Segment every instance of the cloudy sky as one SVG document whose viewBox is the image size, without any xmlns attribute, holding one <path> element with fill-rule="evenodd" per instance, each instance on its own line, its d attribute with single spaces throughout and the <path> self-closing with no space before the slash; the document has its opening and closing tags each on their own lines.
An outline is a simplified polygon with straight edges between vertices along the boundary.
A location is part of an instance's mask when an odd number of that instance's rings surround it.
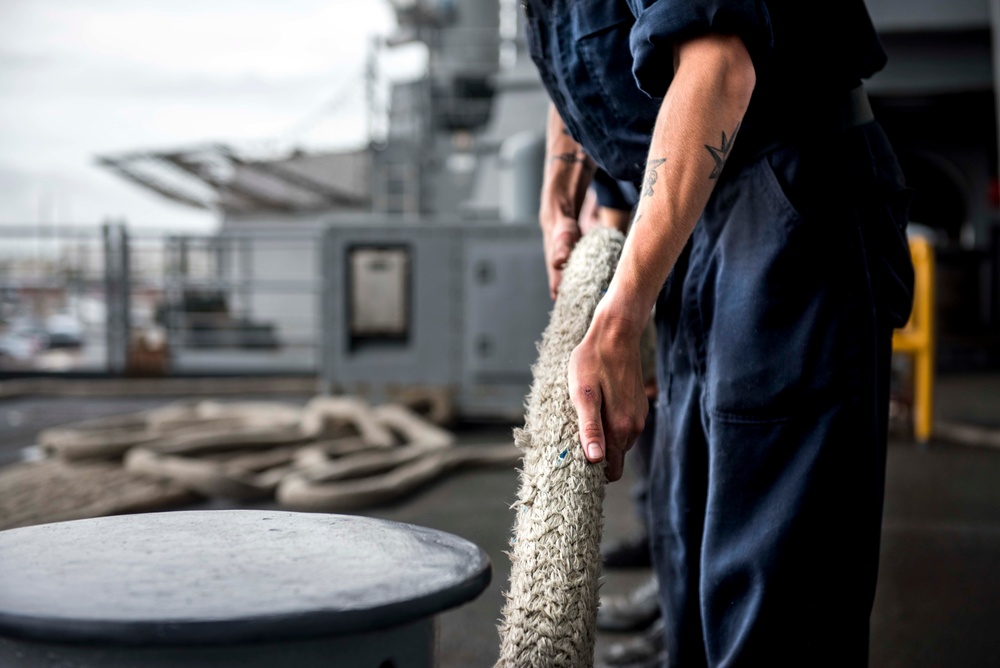
<svg viewBox="0 0 1000 668">
<path fill-rule="evenodd" d="M 391 33 L 395 23 L 387 2 L 377 0 L 0 0 L 0 224 L 90 224 L 110 216 L 126 218 L 130 224 L 151 228 L 206 229 L 215 222 L 212 214 L 176 205 L 125 182 L 93 164 L 94 155 L 139 149 L 167 149 L 223 140 L 250 149 L 298 144 L 310 148 L 358 146 L 366 141 L 363 75 L 370 36 Z M 414 70 L 406 55 L 396 71 Z"/>
</svg>

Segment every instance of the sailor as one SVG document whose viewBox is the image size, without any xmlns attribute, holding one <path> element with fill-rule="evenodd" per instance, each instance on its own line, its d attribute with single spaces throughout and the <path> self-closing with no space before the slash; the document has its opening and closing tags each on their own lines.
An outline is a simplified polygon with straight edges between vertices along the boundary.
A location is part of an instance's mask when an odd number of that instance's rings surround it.
<svg viewBox="0 0 1000 668">
<path fill-rule="evenodd" d="M 570 392 L 579 415 L 581 444 L 589 461 L 605 461 L 609 481 L 622 475 L 625 453 L 643 426 L 647 405 L 640 371 L 639 337 L 655 303 L 658 335 L 658 428 L 651 469 L 650 528 L 670 666 L 867 665 L 870 614 L 876 582 L 883 495 L 891 329 L 904 323 L 911 307 L 913 278 L 905 235 L 909 195 L 886 135 L 875 121 L 860 82 L 883 67 L 886 58 L 862 0 L 816 5 L 795 0 L 524 0 L 528 45 L 551 99 L 547 136 L 547 161 L 540 212 L 550 289 L 557 293 L 561 266 L 579 235 L 576 215 L 595 165 L 634 186 L 640 197 L 618 270 L 570 364 Z"/>
</svg>

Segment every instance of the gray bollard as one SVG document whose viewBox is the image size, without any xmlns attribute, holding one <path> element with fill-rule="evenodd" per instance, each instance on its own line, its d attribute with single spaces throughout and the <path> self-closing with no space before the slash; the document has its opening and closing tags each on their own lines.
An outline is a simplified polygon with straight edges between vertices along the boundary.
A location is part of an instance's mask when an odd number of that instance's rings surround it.
<svg viewBox="0 0 1000 668">
<path fill-rule="evenodd" d="M 425 668 L 435 665 L 435 614 L 476 598 L 489 583 L 492 568 L 484 551 L 462 538 L 427 528 L 361 517 L 269 511 L 234 510 L 163 513 L 101 518 L 43 525 L 0 532 L 0 667 L 189 668 L 237 666 L 248 668 L 341 666 L 375 668 Z"/>
</svg>

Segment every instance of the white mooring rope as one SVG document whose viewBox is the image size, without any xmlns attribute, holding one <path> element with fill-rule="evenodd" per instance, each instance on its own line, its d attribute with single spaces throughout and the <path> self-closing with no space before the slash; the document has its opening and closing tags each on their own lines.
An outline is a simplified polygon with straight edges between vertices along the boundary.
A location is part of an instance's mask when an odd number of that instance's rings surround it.
<svg viewBox="0 0 1000 668">
<path fill-rule="evenodd" d="M 567 371 L 571 352 L 584 337 L 596 307 L 615 270 L 625 237 L 619 232 L 598 227 L 582 239 L 575 248 L 564 271 L 557 300 L 540 345 L 538 363 L 533 367 L 534 381 L 528 398 L 524 428 L 515 431 L 515 442 L 524 452 L 512 545 L 510 585 L 500 626 L 501 646 L 497 667 L 575 668 L 593 665 L 600 566 L 599 548 L 603 526 L 602 507 L 605 485 L 604 463 L 596 465 L 586 462 L 578 437 L 578 420 L 568 390 Z"/>
</svg>

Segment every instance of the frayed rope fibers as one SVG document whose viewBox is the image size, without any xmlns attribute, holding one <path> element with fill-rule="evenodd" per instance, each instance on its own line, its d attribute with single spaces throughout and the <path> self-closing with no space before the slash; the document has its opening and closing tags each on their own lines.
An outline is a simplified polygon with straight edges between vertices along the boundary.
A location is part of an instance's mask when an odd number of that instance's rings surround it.
<svg viewBox="0 0 1000 668">
<path fill-rule="evenodd" d="M 539 358 L 533 369 L 534 380 L 527 402 L 524 428 L 515 431 L 515 442 L 524 453 L 510 556 L 513 565 L 500 628 L 501 646 L 497 668 L 533 667 L 544 668 L 592 666 L 596 629 L 596 610 L 599 602 L 600 544 L 603 525 L 602 506 L 605 488 L 605 465 L 587 463 L 579 442 L 577 414 L 570 399 L 567 374 L 570 355 L 586 333 L 596 307 L 612 278 L 625 238 L 619 231 L 597 228 L 579 241 L 565 268 L 555 306 L 539 347 Z"/>
</svg>

